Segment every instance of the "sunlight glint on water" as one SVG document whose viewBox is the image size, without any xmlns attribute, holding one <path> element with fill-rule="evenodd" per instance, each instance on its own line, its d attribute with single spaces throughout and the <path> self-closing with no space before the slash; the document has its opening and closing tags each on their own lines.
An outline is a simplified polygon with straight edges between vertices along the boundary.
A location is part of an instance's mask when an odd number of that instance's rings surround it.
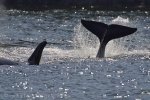
<svg viewBox="0 0 150 100">
<path fill-rule="evenodd" d="M 0 100 L 149 100 L 150 96 L 150 53 L 150 49 L 149 18 L 149 12 L 145 14 L 145 12 L 131 12 L 95 11 L 82 10 L 77 11 L 57 10 L 52 10 L 44 12 L 30 12 L 14 10 L 4 11 L 0 13 L 0 44 L 0 56 L 13 60 L 17 61 L 22 62 L 26 61 L 33 51 L 37 44 L 46 38 L 48 42 L 48 44 L 44 50 L 40 65 L 38 66 L 31 66 L 23 64 L 16 66 L 8 66 L 6 65 L 0 66 Z M 99 44 L 97 37 L 92 34 L 85 29 L 80 23 L 81 18 L 89 19 L 97 21 L 101 21 L 108 24 L 113 23 L 117 23 L 123 25 L 137 27 L 138 31 L 134 34 L 130 36 L 119 39 L 114 40 L 109 43 L 107 47 L 106 54 L 108 58 L 99 59 L 95 59 Z"/>
</svg>

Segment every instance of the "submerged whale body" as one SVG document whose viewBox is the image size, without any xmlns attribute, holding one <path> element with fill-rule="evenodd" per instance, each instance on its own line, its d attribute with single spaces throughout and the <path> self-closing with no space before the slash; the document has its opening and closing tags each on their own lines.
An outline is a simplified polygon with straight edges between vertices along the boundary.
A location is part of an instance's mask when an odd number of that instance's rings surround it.
<svg viewBox="0 0 150 100">
<path fill-rule="evenodd" d="M 40 43 L 36 48 L 30 57 L 29 56 L 28 63 L 30 65 L 39 65 L 43 50 L 47 43 L 48 42 L 44 41 Z M 0 58 L 0 65 L 18 65 L 19 63 L 18 62 L 14 62 L 10 60 L 2 58 Z"/>
<path fill-rule="evenodd" d="M 107 44 L 110 40 L 123 37 L 131 34 L 137 31 L 137 28 L 133 28 L 125 26 L 114 24 L 108 25 L 104 23 L 100 22 L 93 21 L 81 20 L 82 25 L 88 30 L 98 37 L 100 42 L 100 46 L 96 57 L 99 58 L 103 58 L 105 55 L 105 48 Z"/>
</svg>

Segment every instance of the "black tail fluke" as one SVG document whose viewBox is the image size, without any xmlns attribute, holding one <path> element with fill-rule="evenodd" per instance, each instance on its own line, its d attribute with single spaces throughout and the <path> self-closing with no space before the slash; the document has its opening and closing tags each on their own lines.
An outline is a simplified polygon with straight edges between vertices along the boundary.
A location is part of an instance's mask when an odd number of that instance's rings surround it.
<svg viewBox="0 0 150 100">
<path fill-rule="evenodd" d="M 44 41 L 40 43 L 36 48 L 32 54 L 29 58 L 28 61 L 29 65 L 39 65 L 42 54 L 43 50 L 47 43 L 48 42 Z"/>
<path fill-rule="evenodd" d="M 110 40 L 126 36 L 131 34 L 137 31 L 137 28 L 133 28 L 125 26 L 114 24 L 108 25 L 101 22 L 92 21 L 82 20 L 81 21 L 82 25 L 91 32 L 99 38 L 101 45 L 100 43 L 100 47 L 98 52 L 97 57 L 100 58 L 104 57 L 105 49 L 105 48 L 107 44 Z"/>
<path fill-rule="evenodd" d="M 110 40 L 126 36 L 131 34 L 135 32 L 136 30 L 137 32 L 137 28 L 133 28 L 125 26 L 114 24 L 108 25 L 104 23 L 100 22 L 93 21 L 81 20 L 82 25 L 91 32 L 97 36 L 100 40 L 101 41 L 104 39 L 108 39 L 109 42 Z"/>
</svg>

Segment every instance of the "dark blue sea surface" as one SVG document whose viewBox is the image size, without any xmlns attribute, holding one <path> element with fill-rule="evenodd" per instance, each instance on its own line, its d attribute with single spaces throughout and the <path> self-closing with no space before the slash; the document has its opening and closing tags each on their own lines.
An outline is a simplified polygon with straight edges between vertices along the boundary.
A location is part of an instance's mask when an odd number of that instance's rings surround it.
<svg viewBox="0 0 150 100">
<path fill-rule="evenodd" d="M 124 11 L 117 12 L 111 11 L 90 11 L 83 9 L 81 10 L 50 10 L 41 12 L 13 10 L 0 10 L 0 57 L 14 61 L 21 62 L 21 64 L 16 66 L 10 66 L 6 65 L 0 66 L 0 100 L 149 100 L 150 96 L 150 11 L 132 11 L 128 12 Z M 96 36 L 87 31 L 80 23 L 81 19 L 100 21 L 109 24 L 114 23 L 138 28 L 137 32 L 129 36 L 110 41 L 106 48 L 106 57 L 102 59 L 96 59 L 95 57 L 98 50 L 99 42 Z M 40 66 L 32 66 L 26 65 L 27 58 L 31 55 L 37 44 L 45 39 L 49 42 L 44 50 Z"/>
</svg>

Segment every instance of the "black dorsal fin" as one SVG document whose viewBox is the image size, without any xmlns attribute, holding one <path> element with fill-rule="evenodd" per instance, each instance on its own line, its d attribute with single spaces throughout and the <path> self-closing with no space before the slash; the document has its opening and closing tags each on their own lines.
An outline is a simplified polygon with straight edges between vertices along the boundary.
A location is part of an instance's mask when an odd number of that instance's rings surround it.
<svg viewBox="0 0 150 100">
<path fill-rule="evenodd" d="M 43 50 L 47 43 L 48 42 L 44 41 L 40 43 L 36 48 L 30 57 L 29 57 L 28 61 L 29 65 L 39 65 L 40 60 L 42 55 Z"/>
</svg>

